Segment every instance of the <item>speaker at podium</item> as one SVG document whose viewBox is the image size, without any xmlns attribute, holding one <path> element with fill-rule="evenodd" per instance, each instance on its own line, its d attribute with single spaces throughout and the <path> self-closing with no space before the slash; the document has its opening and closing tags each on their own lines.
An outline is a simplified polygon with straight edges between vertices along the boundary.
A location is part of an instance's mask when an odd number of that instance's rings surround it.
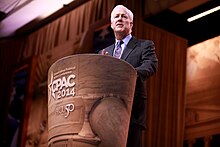
<svg viewBox="0 0 220 147">
<path fill-rule="evenodd" d="M 62 146 L 69 147 L 126 147 L 130 118 L 136 82 L 137 74 L 133 67 L 128 63 L 122 60 L 114 58 L 115 57 L 96 54 L 79 54 L 65 57 L 52 64 L 48 72 L 48 147 L 58 147 Z"/>
</svg>

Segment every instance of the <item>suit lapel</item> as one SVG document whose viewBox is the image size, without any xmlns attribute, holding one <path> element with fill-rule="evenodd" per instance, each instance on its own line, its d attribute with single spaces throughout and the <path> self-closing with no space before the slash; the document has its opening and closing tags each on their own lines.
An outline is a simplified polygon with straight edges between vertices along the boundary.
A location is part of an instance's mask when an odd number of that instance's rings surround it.
<svg viewBox="0 0 220 147">
<path fill-rule="evenodd" d="M 126 59 L 131 52 L 133 49 L 134 51 L 134 47 L 135 48 L 137 44 L 137 41 L 133 36 L 130 41 L 128 43 L 126 48 L 125 48 L 121 57 L 122 60 L 126 60 Z"/>
</svg>

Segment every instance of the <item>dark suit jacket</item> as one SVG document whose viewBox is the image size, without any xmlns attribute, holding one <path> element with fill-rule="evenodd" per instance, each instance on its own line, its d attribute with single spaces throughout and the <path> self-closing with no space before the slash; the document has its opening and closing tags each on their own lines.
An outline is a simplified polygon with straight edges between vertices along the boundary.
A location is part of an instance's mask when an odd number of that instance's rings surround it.
<svg viewBox="0 0 220 147">
<path fill-rule="evenodd" d="M 139 124 L 145 128 L 146 128 L 146 98 L 147 100 L 146 91 L 146 85 L 145 80 L 155 73 L 157 69 L 157 64 L 158 60 L 156 56 L 154 43 L 152 41 L 148 40 L 142 40 L 132 37 L 123 52 L 121 59 L 124 60 L 129 63 L 134 67 L 137 72 L 138 77 L 137 77 L 135 93 L 133 102 L 131 118 L 131 123 Z M 113 43 L 112 45 L 105 48 L 109 55 L 113 56 L 113 53 L 115 46 Z"/>
</svg>

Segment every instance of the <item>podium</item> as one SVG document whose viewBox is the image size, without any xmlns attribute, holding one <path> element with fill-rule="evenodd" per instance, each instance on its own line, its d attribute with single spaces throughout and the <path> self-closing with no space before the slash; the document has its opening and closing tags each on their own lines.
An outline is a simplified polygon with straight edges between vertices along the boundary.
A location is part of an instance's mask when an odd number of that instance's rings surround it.
<svg viewBox="0 0 220 147">
<path fill-rule="evenodd" d="M 62 146 L 69 147 L 126 147 L 127 138 L 134 93 L 137 75 L 136 72 L 132 66 L 126 62 L 110 56 L 95 54 L 79 54 L 65 57 L 52 64 L 48 72 L 48 147 L 58 147 Z"/>
</svg>

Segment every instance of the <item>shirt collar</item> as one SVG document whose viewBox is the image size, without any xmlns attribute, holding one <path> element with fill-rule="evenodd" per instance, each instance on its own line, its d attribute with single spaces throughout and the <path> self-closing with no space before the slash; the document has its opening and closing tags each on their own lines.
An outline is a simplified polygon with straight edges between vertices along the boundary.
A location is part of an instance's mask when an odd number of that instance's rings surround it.
<svg viewBox="0 0 220 147">
<path fill-rule="evenodd" d="M 128 43 L 132 37 L 132 35 L 130 34 L 128 35 L 122 40 L 123 42 L 124 45 L 125 43 L 126 47 Z M 118 41 L 120 40 L 116 40 L 116 44 Z"/>
</svg>

